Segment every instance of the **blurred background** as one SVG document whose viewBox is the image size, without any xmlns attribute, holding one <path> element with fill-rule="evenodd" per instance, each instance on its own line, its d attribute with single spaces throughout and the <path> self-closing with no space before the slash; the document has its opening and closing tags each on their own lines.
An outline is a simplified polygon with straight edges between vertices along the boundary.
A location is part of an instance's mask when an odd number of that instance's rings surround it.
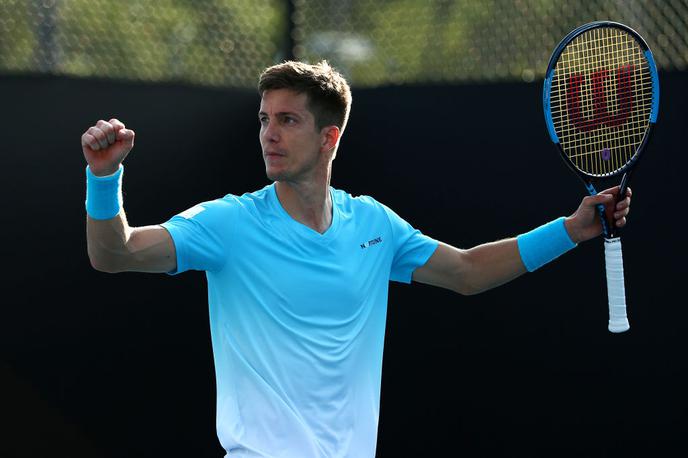
<svg viewBox="0 0 688 458">
<path fill-rule="evenodd" d="M 649 40 L 659 67 L 665 70 L 685 70 L 688 66 L 688 38 L 686 33 L 688 10 L 685 1 L 601 0 L 586 2 L 547 0 L 441 0 L 429 1 L 407 0 L 253 0 L 161 0 L 155 1 L 133 0 L 3 0 L 0 4 L 0 67 L 4 74 L 37 74 L 152 82 L 178 82 L 207 87 L 255 87 L 256 77 L 267 65 L 289 58 L 310 61 L 328 59 L 357 87 L 377 87 L 390 85 L 501 82 L 514 81 L 533 82 L 541 78 L 554 45 L 576 26 L 592 20 L 614 20 L 628 24 Z"/>
<path fill-rule="evenodd" d="M 570 173 L 547 138 L 542 111 L 542 79 L 552 50 L 572 28 L 597 19 L 626 23 L 645 37 L 660 69 L 661 99 L 658 126 L 633 179 L 634 207 L 623 237 L 630 331 L 620 335 L 609 334 L 602 241 L 589 241 L 551 265 L 492 291 L 468 298 L 422 285 L 391 284 L 377 457 L 420 456 L 588 457 L 686 455 L 688 424 L 685 297 L 680 286 L 686 277 L 682 170 L 687 164 L 684 134 L 688 117 L 688 1 L 610 0 L 579 1 L 541 0 L 253 0 L 0 0 L 0 114 L 4 208 L 1 214 L 4 295 L 0 316 L 0 457 L 222 457 L 215 433 L 215 390 L 204 275 L 198 271 L 181 275 L 103 274 L 90 269 L 85 242 L 85 164 L 80 149 L 80 134 L 99 119 L 119 118 L 137 133 L 135 150 L 127 157 L 124 191 L 128 221 L 135 226 L 160 223 L 200 201 L 252 191 L 267 184 L 257 136 L 257 77 L 265 67 L 286 59 L 327 60 L 350 80 L 354 100 L 350 121 L 334 166 L 332 186 L 381 200 L 428 235 L 462 248 L 514 235 L 574 210 L 585 193 L 582 184 Z"/>
</svg>

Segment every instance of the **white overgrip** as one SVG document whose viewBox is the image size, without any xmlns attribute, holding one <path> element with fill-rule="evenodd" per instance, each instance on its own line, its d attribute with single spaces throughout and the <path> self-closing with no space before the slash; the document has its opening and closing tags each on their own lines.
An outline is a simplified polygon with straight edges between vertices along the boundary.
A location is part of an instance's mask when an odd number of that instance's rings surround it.
<svg viewBox="0 0 688 458">
<path fill-rule="evenodd" d="M 622 254 L 621 239 L 617 237 L 609 239 L 605 238 L 605 255 L 607 286 L 609 306 L 609 323 L 608 328 L 610 332 L 617 333 L 627 331 L 630 327 L 627 317 L 624 281 L 623 262 Z"/>
</svg>

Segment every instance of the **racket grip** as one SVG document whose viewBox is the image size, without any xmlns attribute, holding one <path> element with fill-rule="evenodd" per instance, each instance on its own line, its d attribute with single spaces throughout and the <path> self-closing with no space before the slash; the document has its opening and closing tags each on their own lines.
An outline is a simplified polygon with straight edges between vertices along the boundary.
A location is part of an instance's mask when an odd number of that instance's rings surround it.
<svg viewBox="0 0 688 458">
<path fill-rule="evenodd" d="M 627 317 L 625 293 L 622 251 L 621 240 L 618 236 L 614 238 L 605 238 L 605 257 L 607 284 L 609 307 L 609 323 L 608 328 L 610 332 L 617 333 L 627 331 L 630 327 Z"/>
</svg>

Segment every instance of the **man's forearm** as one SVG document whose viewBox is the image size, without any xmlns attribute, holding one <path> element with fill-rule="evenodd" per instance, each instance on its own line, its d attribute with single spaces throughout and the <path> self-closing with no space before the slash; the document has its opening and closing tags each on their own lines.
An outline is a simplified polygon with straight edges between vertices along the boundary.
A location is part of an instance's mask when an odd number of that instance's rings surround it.
<svg viewBox="0 0 688 458">
<path fill-rule="evenodd" d="M 526 272 L 525 268 L 520 258 L 516 241 L 512 238 L 484 244 L 468 249 L 460 249 L 447 244 L 440 242 L 435 252 L 425 264 L 414 271 L 412 280 L 449 289 L 463 295 L 470 295 L 479 293 L 505 283 Z"/>
<path fill-rule="evenodd" d="M 89 258 L 93 267 L 97 270 L 107 272 L 117 272 L 119 263 L 128 254 L 127 243 L 131 235 L 132 230 L 129 226 L 123 208 L 114 218 L 103 220 L 96 220 L 87 215 L 87 247 Z"/>
<path fill-rule="evenodd" d="M 496 287 L 506 283 L 525 273 L 526 269 L 519 254 L 516 239 L 510 238 L 484 244 L 471 248 L 467 252 L 471 267 L 460 280 L 464 287 L 471 294 L 476 294 Z"/>
</svg>

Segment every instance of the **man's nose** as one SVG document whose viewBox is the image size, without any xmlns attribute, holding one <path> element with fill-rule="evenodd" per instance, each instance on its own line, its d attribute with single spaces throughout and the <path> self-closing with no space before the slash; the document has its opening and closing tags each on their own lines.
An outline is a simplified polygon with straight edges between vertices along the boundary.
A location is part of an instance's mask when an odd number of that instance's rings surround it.
<svg viewBox="0 0 688 458">
<path fill-rule="evenodd" d="M 277 127 L 272 123 L 268 123 L 264 128 L 263 135 L 266 140 L 271 142 L 275 142 L 279 141 L 279 131 Z"/>
</svg>

